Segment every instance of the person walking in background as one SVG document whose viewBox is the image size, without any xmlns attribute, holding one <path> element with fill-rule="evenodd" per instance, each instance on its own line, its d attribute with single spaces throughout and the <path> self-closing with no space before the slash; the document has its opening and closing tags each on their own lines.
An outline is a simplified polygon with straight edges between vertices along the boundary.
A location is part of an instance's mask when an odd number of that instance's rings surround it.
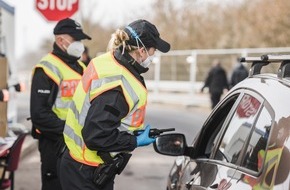
<svg viewBox="0 0 290 190">
<path fill-rule="evenodd" d="M 41 160 L 41 168 L 42 190 L 60 190 L 61 188 L 60 182 L 57 173 L 57 164 L 58 158 L 62 151 L 65 145 L 63 135 L 63 131 L 68 108 L 71 102 L 74 91 L 86 67 L 82 62 L 78 61 L 80 58 L 84 50 L 84 46 L 80 40 L 91 39 L 88 35 L 83 32 L 80 24 L 69 18 L 67 18 L 59 21 L 56 25 L 53 32 L 55 36 L 55 41 L 53 47 L 53 51 L 42 58 L 38 64 L 34 67 L 32 79 L 31 90 L 30 111 L 32 123 L 32 136 L 39 140 L 39 148 Z"/>
<path fill-rule="evenodd" d="M 91 58 L 89 54 L 89 50 L 87 46 L 86 45 L 83 53 L 81 57 L 81 61 L 87 66 L 91 60 Z"/>
<path fill-rule="evenodd" d="M 156 50 L 159 50 L 164 53 L 168 52 L 170 48 L 170 44 L 160 38 L 160 34 L 155 26 L 146 20 L 138 20 L 133 22 L 122 30 L 118 29 L 113 34 L 108 46 L 109 52 L 92 59 L 81 80 L 74 95 L 73 100 L 67 115 L 64 132 L 65 142 L 68 148 L 64 153 L 61 159 L 60 170 L 61 183 L 63 188 L 69 190 L 83 189 L 90 190 L 110 190 L 114 189 L 114 179 L 116 174 L 120 174 L 129 160 L 131 151 L 138 147 L 149 145 L 155 141 L 155 137 L 149 137 L 150 125 L 144 127 L 144 121 L 147 99 L 147 90 L 142 74 L 148 71 Z M 145 130 L 137 135 L 133 135 L 133 130 L 143 129 L 143 126 Z"/>
<path fill-rule="evenodd" d="M 227 79 L 226 71 L 222 68 L 221 64 L 218 60 L 214 60 L 211 70 L 210 70 L 206 79 L 204 85 L 201 90 L 202 93 L 204 90 L 204 88 L 208 87 L 209 89 L 210 96 L 211 102 L 211 108 L 213 109 L 217 104 L 219 102 L 224 89 L 229 89 L 229 87 Z"/>
<path fill-rule="evenodd" d="M 249 73 L 246 67 L 238 60 L 237 61 L 237 65 L 235 67 L 231 76 L 230 83 L 230 88 L 231 88 L 243 80 L 248 77 Z"/>
</svg>

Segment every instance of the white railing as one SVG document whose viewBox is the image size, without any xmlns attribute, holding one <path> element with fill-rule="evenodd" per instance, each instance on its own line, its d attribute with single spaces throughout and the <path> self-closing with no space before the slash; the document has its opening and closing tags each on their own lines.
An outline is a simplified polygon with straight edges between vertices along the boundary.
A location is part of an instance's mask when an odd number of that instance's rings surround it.
<svg viewBox="0 0 290 190">
<path fill-rule="evenodd" d="M 268 54 L 290 54 L 290 47 L 278 47 L 276 48 L 255 48 L 233 49 L 204 49 L 182 50 L 177 50 L 169 51 L 167 54 L 157 53 L 156 57 L 154 61 L 154 65 L 152 65 L 154 68 L 154 80 L 147 80 L 147 86 L 149 91 L 153 91 L 155 95 L 163 91 L 170 92 L 183 92 L 188 93 L 192 95 L 201 88 L 203 81 L 196 81 L 197 66 L 198 56 L 203 55 L 239 55 L 242 57 L 250 56 L 252 54 L 261 54 L 259 55 Z M 167 80 L 165 81 L 160 79 L 161 71 L 161 64 L 167 64 L 162 62 L 162 56 L 185 56 L 186 61 L 190 66 L 189 80 L 185 81 L 173 81 Z"/>
</svg>

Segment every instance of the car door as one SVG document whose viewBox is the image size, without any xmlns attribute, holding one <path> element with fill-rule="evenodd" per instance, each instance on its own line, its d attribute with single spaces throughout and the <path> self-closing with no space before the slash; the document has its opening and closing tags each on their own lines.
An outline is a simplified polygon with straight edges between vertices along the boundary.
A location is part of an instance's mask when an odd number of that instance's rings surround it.
<svg viewBox="0 0 290 190">
<path fill-rule="evenodd" d="M 240 93 L 238 92 L 227 98 L 222 103 L 218 105 L 215 109 L 210 115 L 193 143 L 195 150 L 189 158 L 197 158 L 195 159 L 187 159 L 188 161 L 185 166 L 179 178 L 179 182 L 176 189 L 189 189 L 194 187 L 194 189 L 203 189 L 203 187 L 211 184 L 215 180 L 217 172 L 217 167 L 213 164 L 207 164 L 214 146 L 214 141 L 220 132 L 231 110 L 235 103 L 238 99 Z"/>
<path fill-rule="evenodd" d="M 185 184 L 186 189 L 252 189 L 251 184 L 247 181 L 245 176 L 258 176 L 262 170 L 258 166 L 257 154 L 258 150 L 265 150 L 267 141 L 266 142 L 259 140 L 266 137 L 266 135 L 272 124 L 271 115 L 268 110 L 263 105 L 264 100 L 258 95 L 248 91 L 241 91 L 230 96 L 218 106 L 219 109 L 215 110 L 215 113 L 205 125 L 199 138 L 195 146 L 198 151 L 197 155 L 194 157 L 198 157 L 188 165 L 193 165 L 197 166 L 190 172 L 190 178 Z"/>
<path fill-rule="evenodd" d="M 217 177 L 214 184 L 217 189 L 244 189 L 242 190 L 252 189 L 255 184 L 258 183 L 259 176 L 262 176 L 264 157 L 268 141 L 270 130 L 273 124 L 273 113 L 270 107 L 265 104 L 263 99 L 255 93 L 247 92 L 240 96 L 242 96 L 241 100 L 235 109 L 233 116 L 226 125 L 224 133 L 219 139 L 218 145 L 213 152 L 211 156 L 212 162 L 216 162 L 218 169 Z M 221 156 L 225 158 L 220 159 Z"/>
</svg>

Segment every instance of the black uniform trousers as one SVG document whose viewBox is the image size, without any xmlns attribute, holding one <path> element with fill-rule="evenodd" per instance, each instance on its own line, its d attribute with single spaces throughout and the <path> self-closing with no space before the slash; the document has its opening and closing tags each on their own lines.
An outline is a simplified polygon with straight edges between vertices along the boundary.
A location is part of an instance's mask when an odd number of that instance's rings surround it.
<svg viewBox="0 0 290 190">
<path fill-rule="evenodd" d="M 91 166 L 85 165 L 74 160 L 69 154 L 69 150 L 67 149 L 64 153 L 61 158 L 60 165 L 60 173 L 61 185 L 63 190 L 113 190 L 114 188 L 114 178 L 107 183 L 106 185 L 101 188 L 99 188 L 94 184 L 93 179 L 93 174 L 96 168 Z"/>
<path fill-rule="evenodd" d="M 39 140 L 39 149 L 41 161 L 41 174 L 42 186 L 42 190 L 62 190 L 57 172 L 58 164 L 60 160 L 58 154 L 58 146 L 59 142 L 54 141 L 50 139 L 42 137 L 40 137 Z"/>
</svg>

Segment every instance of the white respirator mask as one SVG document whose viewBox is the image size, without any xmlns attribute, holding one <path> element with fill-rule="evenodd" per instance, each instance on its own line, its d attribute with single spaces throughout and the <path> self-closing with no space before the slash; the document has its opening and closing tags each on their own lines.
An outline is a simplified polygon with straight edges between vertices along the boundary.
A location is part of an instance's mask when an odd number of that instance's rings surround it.
<svg viewBox="0 0 290 190">
<path fill-rule="evenodd" d="M 144 68 L 148 68 L 151 63 L 153 62 L 154 56 L 155 55 L 150 56 L 147 51 L 146 49 L 146 51 L 148 56 L 145 60 L 140 63 L 140 65 L 144 67 Z"/>
<path fill-rule="evenodd" d="M 65 47 L 64 45 L 64 47 L 66 50 L 69 56 L 70 55 L 75 57 L 79 57 L 77 58 L 81 57 L 83 52 L 84 52 L 85 48 L 82 42 L 78 41 L 73 41 L 75 42 L 70 43 L 68 47 Z M 67 39 L 63 38 L 65 40 L 69 43 L 69 41 Z"/>
</svg>

